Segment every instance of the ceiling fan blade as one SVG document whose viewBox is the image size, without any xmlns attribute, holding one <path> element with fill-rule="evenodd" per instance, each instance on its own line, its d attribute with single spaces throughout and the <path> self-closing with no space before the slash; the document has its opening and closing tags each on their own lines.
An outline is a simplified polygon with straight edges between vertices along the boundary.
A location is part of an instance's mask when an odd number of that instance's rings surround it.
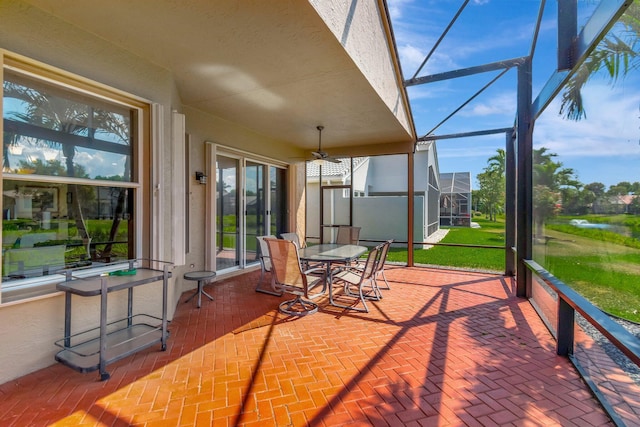
<svg viewBox="0 0 640 427">
<path fill-rule="evenodd" d="M 341 163 L 341 160 L 334 158 L 330 157 L 327 157 L 323 159 L 327 161 L 329 162 L 336 163 Z"/>
</svg>

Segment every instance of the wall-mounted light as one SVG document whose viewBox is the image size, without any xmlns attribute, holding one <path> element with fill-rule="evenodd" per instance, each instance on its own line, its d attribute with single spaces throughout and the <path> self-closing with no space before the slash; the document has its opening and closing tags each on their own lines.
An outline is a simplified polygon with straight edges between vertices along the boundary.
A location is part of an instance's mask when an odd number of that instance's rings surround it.
<svg viewBox="0 0 640 427">
<path fill-rule="evenodd" d="M 202 172 L 195 172 L 195 176 L 197 181 L 199 181 L 200 184 L 206 184 L 207 182 L 207 176 Z"/>
</svg>

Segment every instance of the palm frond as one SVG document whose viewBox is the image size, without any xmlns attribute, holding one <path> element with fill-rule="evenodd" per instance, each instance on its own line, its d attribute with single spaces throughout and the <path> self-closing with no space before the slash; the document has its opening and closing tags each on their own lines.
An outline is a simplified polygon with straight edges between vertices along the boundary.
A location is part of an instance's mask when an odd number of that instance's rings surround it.
<svg viewBox="0 0 640 427">
<path fill-rule="evenodd" d="M 631 71 L 640 67 L 640 52 L 638 52 L 638 42 L 640 35 L 640 3 L 636 0 L 621 17 L 620 22 L 625 28 L 617 34 L 611 33 L 604 38 L 596 48 L 570 78 L 563 92 L 559 114 L 567 119 L 577 121 L 587 117 L 582 96 L 582 90 L 588 81 L 596 75 L 602 75 L 599 71 L 604 71 L 610 83 L 614 85 L 621 76 L 625 76 Z M 622 35 L 626 35 L 626 40 L 623 40 Z"/>
</svg>

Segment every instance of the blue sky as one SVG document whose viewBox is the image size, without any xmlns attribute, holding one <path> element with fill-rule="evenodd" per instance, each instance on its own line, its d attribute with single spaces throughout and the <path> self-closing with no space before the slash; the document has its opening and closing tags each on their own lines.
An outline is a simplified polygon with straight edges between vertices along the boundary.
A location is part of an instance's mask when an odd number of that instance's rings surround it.
<svg viewBox="0 0 640 427">
<path fill-rule="evenodd" d="M 593 77 L 583 91 L 588 119 L 576 122 L 559 117 L 560 103 L 555 99 L 537 121 L 534 132 L 534 148 L 547 147 L 565 167 L 572 168 L 582 183 L 601 182 L 608 186 L 623 181 L 640 181 L 640 72 L 622 78 L 612 87 L 604 77 Z M 418 76 L 453 70 L 528 55 L 540 4 L 540 0 L 471 0 Z M 463 3 L 463 0 L 388 0 L 395 35 L 405 78 L 412 77 L 430 50 Z M 509 127 L 514 124 L 517 86 L 515 70 L 511 70 L 454 116 L 434 131 L 436 135 Z M 418 136 L 425 135 L 496 76 L 498 71 L 448 81 L 409 87 L 408 91 Z M 506 144 L 502 134 L 474 138 L 443 140 L 436 144 L 441 172 L 470 171 L 476 188 L 475 176 L 486 166 L 487 159 Z M 547 1 L 534 57 L 533 90 L 534 99 L 553 72 L 556 61 L 556 1 Z M 579 28 L 587 21 L 596 2 L 592 0 L 578 0 Z"/>
</svg>

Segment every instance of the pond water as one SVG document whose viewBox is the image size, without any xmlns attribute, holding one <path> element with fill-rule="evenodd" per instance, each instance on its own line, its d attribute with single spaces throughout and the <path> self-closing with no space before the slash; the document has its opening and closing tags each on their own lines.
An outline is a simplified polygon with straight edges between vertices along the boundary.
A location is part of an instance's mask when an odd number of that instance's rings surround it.
<svg viewBox="0 0 640 427">
<path fill-rule="evenodd" d="M 635 231 L 630 227 L 622 225 L 618 225 L 602 223 L 591 223 L 586 220 L 582 219 L 571 219 L 569 224 L 578 228 L 597 229 L 605 229 L 616 233 L 626 237 L 631 237 L 640 240 L 640 231 Z"/>
</svg>

